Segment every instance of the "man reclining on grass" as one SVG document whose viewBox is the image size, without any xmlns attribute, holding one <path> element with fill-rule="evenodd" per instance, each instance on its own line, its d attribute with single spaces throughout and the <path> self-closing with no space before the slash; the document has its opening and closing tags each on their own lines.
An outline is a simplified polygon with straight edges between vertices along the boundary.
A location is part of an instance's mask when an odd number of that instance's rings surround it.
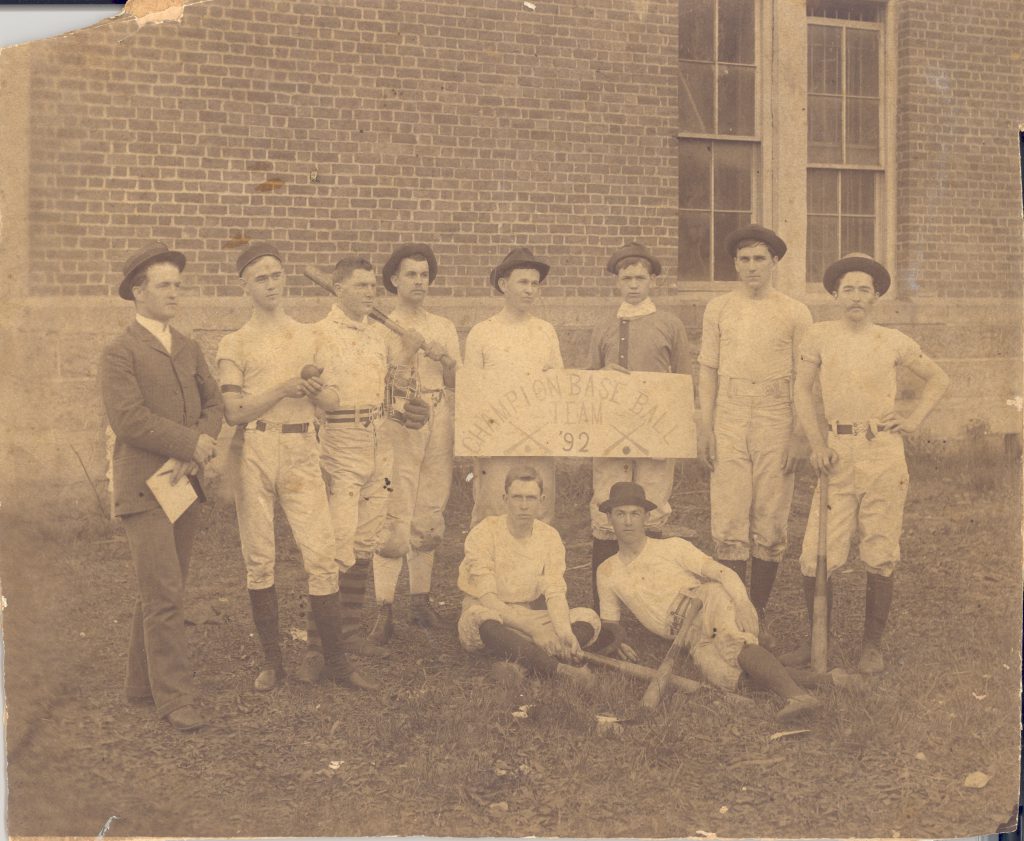
<svg viewBox="0 0 1024 841">
<path fill-rule="evenodd" d="M 684 625 L 684 644 L 707 681 L 731 691 L 744 673 L 759 685 L 780 695 L 786 702 L 776 719 L 786 722 L 820 707 L 820 701 L 801 687 L 770 652 L 758 644 L 758 616 L 738 575 L 681 538 L 649 539 L 645 532 L 648 516 L 655 505 L 646 499 L 644 488 L 636 483 L 620 482 L 613 485 L 608 498 L 598 508 L 606 514 L 618 541 L 619 551 L 598 566 L 597 581 L 603 632 L 601 643 L 624 659 L 636 661 L 636 653 L 626 642 L 620 619 L 620 604 L 625 604 L 647 630 L 665 639 L 673 639 Z"/>
<path fill-rule="evenodd" d="M 596 613 L 588 608 L 569 608 L 566 600 L 565 549 L 560 536 L 555 529 L 537 518 L 544 499 L 543 481 L 534 468 L 522 467 L 511 470 L 505 478 L 503 499 L 506 513 L 485 518 L 467 534 L 457 585 L 465 594 L 458 629 L 459 640 L 467 651 L 484 651 L 493 656 L 517 662 L 539 677 L 557 676 L 590 685 L 594 676 L 585 668 L 558 661 L 580 659 L 580 646 L 595 642 L 602 626 Z"/>
</svg>

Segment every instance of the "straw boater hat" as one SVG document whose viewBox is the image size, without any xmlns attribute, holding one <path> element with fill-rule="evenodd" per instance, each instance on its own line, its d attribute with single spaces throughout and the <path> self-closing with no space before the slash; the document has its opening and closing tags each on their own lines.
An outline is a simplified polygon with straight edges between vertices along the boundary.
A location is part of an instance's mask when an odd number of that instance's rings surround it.
<svg viewBox="0 0 1024 841">
<path fill-rule="evenodd" d="M 735 259 L 739 243 L 749 239 L 764 243 L 775 257 L 780 259 L 787 253 L 787 246 L 783 239 L 772 230 L 756 224 L 752 224 L 736 230 L 727 237 L 725 245 L 727 253 Z"/>
<path fill-rule="evenodd" d="M 138 284 L 139 276 L 151 265 L 164 262 L 173 263 L 181 272 L 187 262 L 184 254 L 169 248 L 164 242 L 152 242 L 141 249 L 132 254 L 125 262 L 123 268 L 123 277 L 118 290 L 120 298 L 133 302 L 132 287 Z"/>
<path fill-rule="evenodd" d="M 544 281 L 550 269 L 549 265 L 535 257 L 530 249 L 525 247 L 516 247 L 510 251 L 502 261 L 490 272 L 490 283 L 500 292 L 498 285 L 499 278 L 506 276 L 517 268 L 531 268 L 537 270 L 540 275 L 540 282 Z"/>
<path fill-rule="evenodd" d="M 662 269 L 661 264 L 645 245 L 632 240 L 614 251 L 606 265 L 607 272 L 614 275 L 618 274 L 618 267 L 620 263 L 629 258 L 641 258 L 647 261 L 651 268 L 651 274 L 655 276 L 660 275 Z"/>
<path fill-rule="evenodd" d="M 868 273 L 872 278 L 875 291 L 879 296 L 884 295 L 891 285 L 891 276 L 883 265 L 870 256 L 862 253 L 851 253 L 830 264 L 825 270 L 823 278 L 823 285 L 829 293 L 834 294 L 842 277 L 847 273 L 856 271 Z"/>
<path fill-rule="evenodd" d="M 429 278 L 428 285 L 433 283 L 438 270 L 438 263 L 434 253 L 429 245 L 421 243 L 411 243 L 401 245 L 394 250 L 382 268 L 383 285 L 390 293 L 397 293 L 397 289 L 391 278 L 396 274 L 403 259 L 419 254 L 425 256 L 428 264 Z"/>
</svg>

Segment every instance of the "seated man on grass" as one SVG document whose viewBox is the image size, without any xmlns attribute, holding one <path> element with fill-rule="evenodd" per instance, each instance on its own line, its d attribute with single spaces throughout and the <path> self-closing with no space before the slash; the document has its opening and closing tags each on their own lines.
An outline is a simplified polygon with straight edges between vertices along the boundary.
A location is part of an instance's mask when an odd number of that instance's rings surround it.
<svg viewBox="0 0 1024 841">
<path fill-rule="evenodd" d="M 798 684 L 772 653 L 758 644 L 758 615 L 738 575 L 681 538 L 651 539 L 645 534 L 648 518 L 655 505 L 647 499 L 643 487 L 633 482 L 618 482 L 611 487 L 609 498 L 600 504 L 600 511 L 606 514 L 618 540 L 619 552 L 599 565 L 597 579 L 603 633 L 601 643 L 625 659 L 636 661 L 636 653 L 626 643 L 620 620 L 621 604 L 625 604 L 647 630 L 670 641 L 685 626 L 683 642 L 704 677 L 711 683 L 733 691 L 742 673 L 750 677 L 758 686 L 776 692 L 785 702 L 776 719 L 786 722 L 820 707 L 820 701 Z"/>
<path fill-rule="evenodd" d="M 565 568 L 565 549 L 558 531 L 538 518 L 544 499 L 544 484 L 536 470 L 528 466 L 511 469 L 504 480 L 504 514 L 486 517 L 468 533 L 457 583 L 465 595 L 457 630 L 461 644 L 467 651 L 481 651 L 519 665 L 505 667 L 520 676 L 522 668 L 539 677 L 558 677 L 589 685 L 594 680 L 588 669 L 565 662 L 580 659 L 580 647 L 595 642 L 601 628 L 597 614 L 589 608 L 569 608 L 566 597 Z"/>
</svg>

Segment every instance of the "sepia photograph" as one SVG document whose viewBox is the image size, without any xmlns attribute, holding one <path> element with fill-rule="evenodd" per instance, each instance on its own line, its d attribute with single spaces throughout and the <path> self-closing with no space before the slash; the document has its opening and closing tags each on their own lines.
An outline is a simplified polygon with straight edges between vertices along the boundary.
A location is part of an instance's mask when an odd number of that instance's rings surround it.
<svg viewBox="0 0 1024 841">
<path fill-rule="evenodd" d="M 1015 0 L 498 0 L 446 4 L 415 0 L 130 0 L 121 14 L 66 35 L 0 48 L 0 286 L 3 290 L 0 531 L 8 833 L 13 837 L 208 837 L 955 838 L 1017 831 L 1021 772 L 1024 6 Z"/>
</svg>

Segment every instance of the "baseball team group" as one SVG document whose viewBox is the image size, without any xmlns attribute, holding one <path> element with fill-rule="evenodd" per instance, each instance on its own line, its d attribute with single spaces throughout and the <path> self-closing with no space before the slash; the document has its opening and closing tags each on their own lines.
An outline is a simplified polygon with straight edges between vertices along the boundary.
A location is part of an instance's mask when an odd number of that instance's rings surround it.
<svg viewBox="0 0 1024 841">
<path fill-rule="evenodd" d="M 212 372 L 196 342 L 169 326 L 178 307 L 186 255 L 154 242 L 126 260 L 118 294 L 135 305 L 135 319 L 103 351 L 99 375 L 103 402 L 113 434 L 112 503 L 127 536 L 139 586 L 130 633 L 125 692 L 129 702 L 149 704 L 179 732 L 204 727 L 185 634 L 184 595 L 205 465 L 214 457 L 223 421 L 236 428 L 224 470 L 233 491 L 253 623 L 263 657 L 253 688 L 270 692 L 285 679 L 275 579 L 275 505 L 283 510 L 302 557 L 308 584 L 308 645 L 292 676 L 367 691 L 381 689 L 370 668 L 349 659 L 387 656 L 395 619 L 392 608 L 404 564 L 407 569 L 410 620 L 428 631 L 445 625 L 431 604 L 432 568 L 442 539 L 454 464 L 454 395 L 459 371 L 530 377 L 564 365 L 555 327 L 532 314 L 551 267 L 525 247 L 516 247 L 491 270 L 489 282 L 501 296 L 501 310 L 471 328 L 462 352 L 454 324 L 424 306 L 439 263 L 429 244 L 402 244 L 384 262 L 379 278 L 396 303 L 387 318 L 376 309 L 378 274 L 366 257 L 346 255 L 329 274 L 335 303 L 322 321 L 302 324 L 285 312 L 286 262 L 279 245 L 266 241 L 249 243 L 234 263 L 251 315 L 241 328 L 221 339 Z M 857 675 L 812 672 L 810 634 L 798 650 L 777 656 L 763 620 L 784 551 L 796 468 L 806 458 L 827 485 L 827 573 L 845 565 L 854 535 L 867 573 L 863 643 L 856 672 L 869 675 L 885 669 L 881 643 L 892 599 L 908 479 L 902 436 L 915 431 L 949 386 L 948 376 L 904 333 L 874 323 L 873 308 L 892 283 L 886 267 L 867 255 L 851 254 L 829 265 L 821 281 L 835 303 L 836 319 L 814 323 L 807 305 L 775 289 L 772 274 L 788 247 L 768 228 L 753 224 L 733 232 L 726 244 L 737 273 L 735 287 L 706 305 L 698 359 L 698 459 L 710 470 L 711 558 L 669 526 L 677 462 L 672 459 L 593 459 L 591 606 L 569 606 L 564 542 L 552 523 L 557 498 L 553 457 L 482 457 L 473 461 L 473 509 L 457 579 L 464 598 L 456 632 L 463 649 L 491 656 L 503 680 L 529 674 L 588 685 L 596 679 L 583 662 L 585 650 L 636 661 L 620 620 L 624 605 L 649 633 L 681 642 L 707 682 L 732 690 L 742 677 L 782 698 L 777 718 L 789 722 L 820 707 L 814 687 Z M 643 243 L 629 242 L 611 253 L 605 269 L 615 280 L 622 303 L 592 329 L 589 368 L 618 372 L 694 373 L 684 325 L 651 299 L 661 263 Z M 198 490 L 199 498 L 172 522 L 147 483 L 161 469 Z M 809 619 L 814 622 L 819 513 L 815 494 L 799 560 Z M 896 411 L 898 369 L 913 371 L 925 383 L 911 414 Z M 362 614 L 370 568 L 377 610 L 371 631 L 363 633 Z"/>
</svg>

